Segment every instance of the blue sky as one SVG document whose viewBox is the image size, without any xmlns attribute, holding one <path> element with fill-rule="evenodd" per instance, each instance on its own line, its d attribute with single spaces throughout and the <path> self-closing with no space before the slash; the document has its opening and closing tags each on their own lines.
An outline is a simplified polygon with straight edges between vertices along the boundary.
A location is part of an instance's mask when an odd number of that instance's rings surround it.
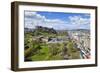
<svg viewBox="0 0 100 73">
<path fill-rule="evenodd" d="M 35 28 L 35 26 L 40 26 L 52 28 L 59 30 L 63 30 L 74 29 L 90 29 L 90 14 L 86 13 L 71 13 L 57 12 L 46 12 L 42 11 L 44 12 L 36 11 L 37 12 L 31 11 L 26 11 L 24 12 L 25 18 L 25 27 L 30 28 Z"/>
</svg>

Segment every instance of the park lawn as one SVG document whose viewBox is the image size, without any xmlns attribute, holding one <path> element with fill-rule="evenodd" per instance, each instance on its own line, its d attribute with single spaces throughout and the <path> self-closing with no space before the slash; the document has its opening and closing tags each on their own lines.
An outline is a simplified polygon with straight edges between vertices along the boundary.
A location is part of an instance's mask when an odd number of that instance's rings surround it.
<svg viewBox="0 0 100 73">
<path fill-rule="evenodd" d="M 37 61 L 50 60 L 62 60 L 63 59 L 59 54 L 53 55 L 51 55 L 50 49 L 52 48 L 48 48 L 48 47 L 47 43 L 46 45 L 41 45 L 42 49 L 41 48 L 39 53 L 32 56 L 31 57 L 32 61 Z M 50 44 L 49 43 L 49 45 L 50 45 Z M 59 49 L 60 49 L 60 48 L 59 47 Z"/>
<path fill-rule="evenodd" d="M 32 61 L 38 61 L 53 60 L 64 60 L 63 56 L 60 55 L 60 52 L 61 54 L 63 47 L 64 49 L 64 43 L 67 48 L 69 50 L 67 52 L 69 56 L 70 54 L 70 58 L 68 59 L 80 59 L 80 53 L 77 49 L 77 47 L 75 50 L 74 45 L 75 44 L 71 41 L 67 41 L 62 43 L 47 43 L 49 44 L 46 43 L 34 41 L 32 39 L 33 37 L 31 33 L 27 33 L 29 34 L 26 34 L 25 39 L 25 46 L 28 46 L 30 48 L 26 49 L 25 50 L 25 55 L 26 59 L 28 59 Z M 49 35 L 48 36 L 46 32 L 45 34 L 46 36 L 51 37 L 65 37 L 63 35 L 61 36 L 56 36 L 55 34 L 53 35 L 54 34 Z M 57 54 L 52 54 L 55 53 Z"/>
<path fill-rule="evenodd" d="M 42 49 L 40 49 L 39 53 L 34 55 L 31 57 L 32 61 L 39 61 L 46 60 L 46 59 L 49 55 L 49 48 L 45 45 L 40 47 L 42 47 Z"/>
</svg>

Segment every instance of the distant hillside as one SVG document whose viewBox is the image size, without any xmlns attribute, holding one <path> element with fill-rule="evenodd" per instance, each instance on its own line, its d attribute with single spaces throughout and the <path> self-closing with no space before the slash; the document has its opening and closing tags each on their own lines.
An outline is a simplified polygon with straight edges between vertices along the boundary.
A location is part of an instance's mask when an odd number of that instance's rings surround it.
<svg viewBox="0 0 100 73">
<path fill-rule="evenodd" d="M 24 28 L 24 32 L 32 32 L 35 31 L 31 28 Z"/>
<path fill-rule="evenodd" d="M 36 28 L 35 28 L 33 33 L 35 34 L 33 35 L 44 35 L 53 34 L 57 34 L 56 30 L 52 29 L 54 28 L 49 28 L 40 26 L 36 26 Z"/>
<path fill-rule="evenodd" d="M 50 28 L 41 26 L 36 26 L 35 29 L 25 28 L 24 27 L 24 32 L 27 32 L 25 33 L 29 32 L 33 33 L 32 34 L 36 36 L 41 35 L 45 35 L 43 36 L 49 35 L 47 36 L 51 35 L 55 35 L 56 37 L 56 35 L 60 36 L 64 36 L 68 35 L 68 31 L 66 30 L 55 30 L 54 28 Z"/>
<path fill-rule="evenodd" d="M 76 29 L 76 31 L 89 31 L 89 29 Z"/>
<path fill-rule="evenodd" d="M 90 33 L 90 30 L 88 29 L 74 29 L 70 31 L 78 31 L 88 33 Z"/>
</svg>

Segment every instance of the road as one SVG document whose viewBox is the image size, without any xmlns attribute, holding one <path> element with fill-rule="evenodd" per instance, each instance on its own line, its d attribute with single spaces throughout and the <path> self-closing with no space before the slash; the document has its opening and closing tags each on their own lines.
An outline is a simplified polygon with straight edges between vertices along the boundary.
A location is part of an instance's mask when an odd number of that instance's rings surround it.
<svg viewBox="0 0 100 73">
<path fill-rule="evenodd" d="M 77 37 L 77 39 L 73 37 L 75 36 L 69 35 L 72 41 L 74 41 L 77 46 L 75 47 L 78 48 L 80 51 L 80 58 L 85 59 L 89 59 L 90 57 L 90 49 L 89 49 L 84 46 L 84 42 L 83 44 L 81 40 L 80 42 L 81 38 L 79 37 Z M 80 38 L 80 39 L 79 40 L 79 38 Z"/>
</svg>

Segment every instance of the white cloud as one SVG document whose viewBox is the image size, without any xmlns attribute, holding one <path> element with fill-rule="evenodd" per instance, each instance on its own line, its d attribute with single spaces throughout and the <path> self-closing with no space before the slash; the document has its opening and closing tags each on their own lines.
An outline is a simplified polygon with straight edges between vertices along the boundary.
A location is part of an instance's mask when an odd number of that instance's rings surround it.
<svg viewBox="0 0 100 73">
<path fill-rule="evenodd" d="M 28 16 L 32 16 L 36 15 L 36 12 L 29 11 L 25 11 L 25 15 Z"/>
<path fill-rule="evenodd" d="M 42 26 L 46 27 L 53 28 L 57 29 L 58 26 L 62 24 L 63 24 L 67 23 L 59 19 L 47 19 L 46 17 L 36 13 L 37 12 L 25 12 L 25 27 L 30 28 L 35 28 L 35 26 Z M 63 26 L 62 25 L 62 27 L 63 27 Z"/>
<path fill-rule="evenodd" d="M 71 16 L 69 17 L 71 24 L 80 25 L 90 24 L 90 19 L 88 18 L 84 18 L 80 16 Z"/>
<path fill-rule="evenodd" d="M 35 26 L 42 26 L 51 28 L 60 29 L 72 29 L 85 27 L 83 28 L 88 27 L 89 27 L 90 21 L 90 19 L 88 18 L 84 18 L 80 16 L 70 16 L 65 18 L 67 19 L 68 17 L 68 20 L 64 21 L 63 21 L 59 19 L 48 19 L 44 16 L 36 13 L 37 12 L 25 12 L 25 27 L 30 28 L 35 28 Z"/>
</svg>

